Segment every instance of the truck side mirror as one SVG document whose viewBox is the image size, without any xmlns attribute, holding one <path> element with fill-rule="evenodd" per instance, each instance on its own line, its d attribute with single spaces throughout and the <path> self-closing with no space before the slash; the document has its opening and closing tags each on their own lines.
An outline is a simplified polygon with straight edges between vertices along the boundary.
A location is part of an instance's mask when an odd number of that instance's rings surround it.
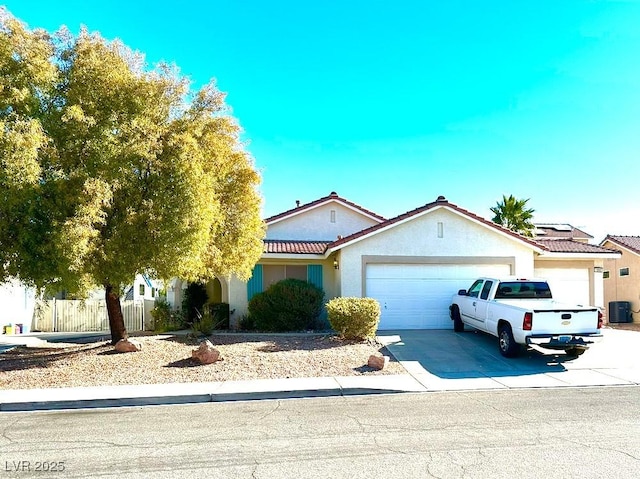
<svg viewBox="0 0 640 479">
<path fill-rule="evenodd" d="M 458 295 L 462 296 L 466 296 L 468 294 L 466 290 L 465 289 L 461 289 L 458 291 Z"/>
</svg>

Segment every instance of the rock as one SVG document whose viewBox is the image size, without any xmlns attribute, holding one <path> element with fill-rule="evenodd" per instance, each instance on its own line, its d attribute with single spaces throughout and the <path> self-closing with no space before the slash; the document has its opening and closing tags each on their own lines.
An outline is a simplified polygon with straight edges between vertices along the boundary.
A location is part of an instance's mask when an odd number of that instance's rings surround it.
<svg viewBox="0 0 640 479">
<path fill-rule="evenodd" d="M 192 350 L 192 359 L 196 360 L 202 364 L 210 364 L 223 359 L 220 354 L 220 353 L 213 345 L 209 340 L 205 340 L 200 343 L 199 348 Z"/>
<path fill-rule="evenodd" d="M 142 344 L 137 341 L 128 339 L 122 339 L 116 343 L 115 348 L 116 351 L 121 353 L 128 352 L 136 352 L 142 350 Z"/>
<path fill-rule="evenodd" d="M 368 361 L 367 365 L 373 369 L 382 370 L 386 367 L 389 361 L 389 356 L 385 356 L 371 355 L 368 360 Z"/>
</svg>

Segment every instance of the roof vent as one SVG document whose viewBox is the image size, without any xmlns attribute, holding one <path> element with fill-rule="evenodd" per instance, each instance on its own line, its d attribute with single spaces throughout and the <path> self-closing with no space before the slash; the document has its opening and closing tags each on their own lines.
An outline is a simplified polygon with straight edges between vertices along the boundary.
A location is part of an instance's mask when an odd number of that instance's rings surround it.
<svg viewBox="0 0 640 479">
<path fill-rule="evenodd" d="M 338 196 L 336 192 L 334 191 L 332 191 L 329 196 Z"/>
<path fill-rule="evenodd" d="M 439 202 L 448 202 L 445 197 L 446 196 L 441 195 L 439 196 L 438 197 L 436 201 Z"/>
</svg>

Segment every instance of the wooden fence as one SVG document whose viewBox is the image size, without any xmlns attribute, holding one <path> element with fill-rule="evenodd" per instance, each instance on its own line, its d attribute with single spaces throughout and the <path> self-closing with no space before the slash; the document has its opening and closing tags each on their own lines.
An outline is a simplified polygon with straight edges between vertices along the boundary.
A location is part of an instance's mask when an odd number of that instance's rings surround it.
<svg viewBox="0 0 640 479">
<path fill-rule="evenodd" d="M 31 331 L 54 332 L 78 332 L 105 331 L 109 330 L 109 324 L 105 300 L 53 300 L 38 301 L 35 308 Z M 121 301 L 122 310 L 126 329 L 131 332 L 145 330 L 145 322 L 149 328 L 149 319 L 145 320 L 145 310 L 150 311 L 149 305 L 145 305 L 146 301 Z"/>
</svg>

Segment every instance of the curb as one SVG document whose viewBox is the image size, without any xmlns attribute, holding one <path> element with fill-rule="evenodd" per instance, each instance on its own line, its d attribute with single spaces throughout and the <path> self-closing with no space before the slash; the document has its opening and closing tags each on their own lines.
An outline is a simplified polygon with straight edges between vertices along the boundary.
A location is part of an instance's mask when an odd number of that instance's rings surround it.
<svg viewBox="0 0 640 479">
<path fill-rule="evenodd" d="M 408 374 L 371 377 L 355 376 L 239 381 L 232 381 L 216 383 L 182 383 L 122 386 L 0 391 L 0 412 L 17 412 L 98 408 L 129 407 L 262 400 L 292 399 L 418 392 L 424 392 L 428 390 Z"/>
</svg>

